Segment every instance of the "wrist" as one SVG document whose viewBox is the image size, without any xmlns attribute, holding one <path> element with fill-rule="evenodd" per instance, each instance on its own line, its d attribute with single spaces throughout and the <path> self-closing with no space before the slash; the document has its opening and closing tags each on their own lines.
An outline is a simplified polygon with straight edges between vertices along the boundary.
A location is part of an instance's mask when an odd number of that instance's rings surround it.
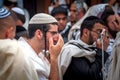
<svg viewBox="0 0 120 80">
<path fill-rule="evenodd" d="M 57 61 L 58 59 L 58 57 L 56 56 L 50 56 L 50 60 L 53 61 Z"/>
</svg>

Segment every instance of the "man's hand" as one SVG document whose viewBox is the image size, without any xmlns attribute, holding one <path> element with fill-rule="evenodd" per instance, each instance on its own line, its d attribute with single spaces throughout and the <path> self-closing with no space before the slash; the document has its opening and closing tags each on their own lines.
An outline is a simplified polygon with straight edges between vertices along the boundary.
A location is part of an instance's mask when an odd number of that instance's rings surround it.
<svg viewBox="0 0 120 80">
<path fill-rule="evenodd" d="M 49 49 L 50 55 L 50 59 L 57 59 L 60 52 L 64 44 L 64 42 L 61 35 L 59 33 L 58 41 L 54 46 L 53 38 L 50 38 L 49 43 Z"/>
<path fill-rule="evenodd" d="M 59 55 L 62 48 L 64 44 L 64 42 L 60 34 L 59 33 L 58 42 L 55 44 L 54 45 L 53 38 L 54 37 L 50 38 L 49 42 L 49 46 L 50 58 L 50 65 L 51 63 L 50 69 L 50 73 L 49 80 L 59 80 L 59 76 L 58 63 L 58 55 Z"/>
<path fill-rule="evenodd" d="M 120 31 L 120 17 L 118 16 L 116 16 L 116 20 L 114 21 L 113 22 L 113 23 L 115 26 L 116 31 Z"/>
<path fill-rule="evenodd" d="M 96 40 L 96 47 L 100 49 L 102 49 L 102 43 L 103 45 L 103 49 L 105 52 L 109 44 L 109 36 L 107 34 L 103 34 L 101 40 L 97 41 L 99 40 Z"/>
</svg>

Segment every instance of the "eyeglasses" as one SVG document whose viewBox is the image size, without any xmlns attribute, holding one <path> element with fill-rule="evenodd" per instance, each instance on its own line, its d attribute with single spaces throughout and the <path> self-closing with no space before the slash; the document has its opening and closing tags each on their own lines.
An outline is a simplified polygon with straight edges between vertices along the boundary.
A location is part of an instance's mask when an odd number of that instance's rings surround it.
<svg viewBox="0 0 120 80">
<path fill-rule="evenodd" d="M 56 21 L 65 20 L 68 18 L 64 17 L 62 18 L 55 18 L 58 20 Z"/>
<path fill-rule="evenodd" d="M 60 32 L 54 31 L 46 31 L 49 32 L 53 35 L 55 35 L 59 33 Z"/>
</svg>

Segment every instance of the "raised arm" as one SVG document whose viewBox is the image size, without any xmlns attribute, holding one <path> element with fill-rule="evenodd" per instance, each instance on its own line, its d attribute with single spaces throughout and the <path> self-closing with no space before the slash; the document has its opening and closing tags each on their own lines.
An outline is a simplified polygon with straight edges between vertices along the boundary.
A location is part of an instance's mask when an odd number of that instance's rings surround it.
<svg viewBox="0 0 120 80">
<path fill-rule="evenodd" d="M 53 38 L 50 38 L 49 43 L 50 47 L 49 45 L 50 57 L 50 65 L 51 63 L 50 69 L 50 73 L 49 80 L 59 80 L 59 74 L 58 70 L 59 72 L 58 67 L 58 56 L 64 44 L 64 42 L 60 34 L 59 37 L 58 41 L 56 45 L 54 45 L 53 40 Z"/>
</svg>

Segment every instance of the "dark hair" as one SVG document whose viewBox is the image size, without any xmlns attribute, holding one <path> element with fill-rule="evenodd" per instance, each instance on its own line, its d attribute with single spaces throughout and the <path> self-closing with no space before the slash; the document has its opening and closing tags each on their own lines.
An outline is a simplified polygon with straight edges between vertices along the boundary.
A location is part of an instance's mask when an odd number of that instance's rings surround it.
<svg viewBox="0 0 120 80">
<path fill-rule="evenodd" d="M 114 15 L 115 13 L 112 8 L 111 6 L 107 5 L 106 4 L 105 9 L 102 14 L 101 17 L 101 18 L 105 23 L 108 28 L 107 22 L 108 24 L 107 19 L 110 15 Z"/>
<path fill-rule="evenodd" d="M 108 28 L 109 33 L 111 34 L 114 39 L 116 36 L 117 31 L 113 31 L 109 28 L 107 19 L 108 19 L 109 16 L 114 15 L 115 15 L 115 13 L 111 6 L 106 6 L 104 11 L 101 17 L 101 18 L 105 23 L 105 24 Z"/>
<path fill-rule="evenodd" d="M 115 1 L 119 3 L 120 1 L 120 0 L 117 0 Z"/>
<path fill-rule="evenodd" d="M 20 14 L 15 12 L 15 13 L 19 20 L 20 19 L 24 25 L 25 21 L 25 15 Z"/>
<path fill-rule="evenodd" d="M 57 14 L 61 13 L 67 16 L 68 14 L 68 12 L 66 8 L 59 6 L 57 7 L 56 7 L 51 11 L 51 15 L 54 16 Z"/>
<path fill-rule="evenodd" d="M 31 38 L 34 37 L 36 30 L 39 29 L 43 32 L 47 31 L 48 29 L 49 31 L 49 27 L 48 24 L 29 24 L 28 29 L 28 34 L 29 36 L 27 37 Z"/>
<path fill-rule="evenodd" d="M 103 25 L 105 25 L 103 21 L 99 18 L 95 16 L 90 16 L 86 18 L 85 19 L 81 25 L 80 31 L 81 33 L 80 37 L 81 36 L 83 35 L 83 29 L 85 29 L 85 28 L 89 30 L 92 30 L 95 24 L 95 23 L 99 23 Z"/>
<path fill-rule="evenodd" d="M 43 35 L 45 35 L 45 34 L 50 28 L 50 24 L 57 25 L 57 23 L 52 23 L 48 24 L 29 24 L 28 29 L 28 38 L 30 38 L 34 37 L 36 30 L 39 29 L 43 32 Z"/>
<path fill-rule="evenodd" d="M 70 0 L 70 3 L 68 7 L 70 10 L 71 5 L 75 3 L 76 0 Z"/>
<path fill-rule="evenodd" d="M 14 2 L 7 0 L 2 1 L 5 3 L 2 3 L 6 6 L 11 6 L 12 5 L 17 6 L 17 2 Z"/>
<path fill-rule="evenodd" d="M 27 30 L 22 26 L 16 26 L 16 33 L 15 38 L 18 39 L 22 36 L 22 37 L 26 37 L 27 38 L 28 37 Z"/>
</svg>

